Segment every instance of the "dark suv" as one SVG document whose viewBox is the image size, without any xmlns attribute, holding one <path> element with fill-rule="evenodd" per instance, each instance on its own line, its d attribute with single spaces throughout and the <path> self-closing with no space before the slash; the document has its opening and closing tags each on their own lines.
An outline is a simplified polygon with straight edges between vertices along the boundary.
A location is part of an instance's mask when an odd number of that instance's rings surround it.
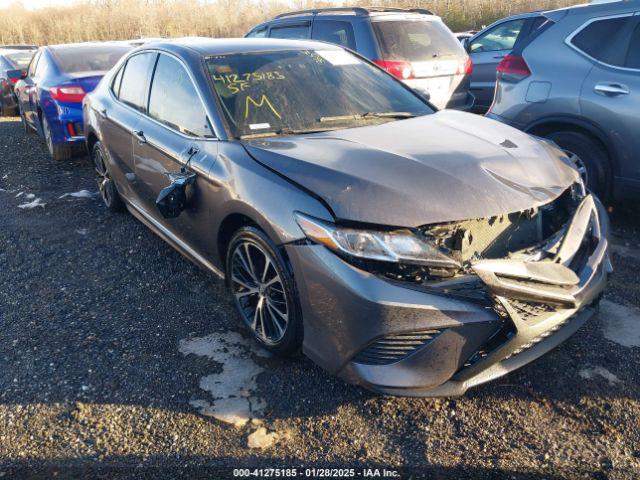
<svg viewBox="0 0 640 480">
<path fill-rule="evenodd" d="M 253 28 L 245 37 L 267 37 L 289 39 L 313 39 L 336 44 L 356 52 L 384 69 L 421 93 L 427 93 L 431 102 L 439 108 L 469 109 L 473 106 L 474 98 L 469 91 L 471 74 L 473 70 L 473 64 L 461 44 L 440 18 L 428 10 L 373 7 L 366 8 L 357 7 L 353 8 L 331 8 L 297 11 L 283 14 Z"/>
</svg>

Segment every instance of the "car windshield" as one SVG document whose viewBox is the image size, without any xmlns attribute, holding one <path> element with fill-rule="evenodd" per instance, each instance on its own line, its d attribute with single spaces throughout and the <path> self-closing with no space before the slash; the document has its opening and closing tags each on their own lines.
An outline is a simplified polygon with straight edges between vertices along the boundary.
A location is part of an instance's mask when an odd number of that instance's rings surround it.
<svg viewBox="0 0 640 480">
<path fill-rule="evenodd" d="M 464 55 L 464 50 L 460 43 L 441 21 L 434 20 L 396 20 L 392 21 L 380 21 L 371 23 L 378 39 L 382 56 L 385 60 L 414 62 L 431 60 L 435 57 Z"/>
<path fill-rule="evenodd" d="M 233 136 L 241 138 L 269 135 L 302 133 L 360 126 L 433 113 L 433 108 L 389 75 L 345 50 L 331 50 L 295 50 L 218 55 L 207 58 L 207 66 Z"/>
<path fill-rule="evenodd" d="M 132 47 L 125 44 L 120 44 L 116 45 L 89 45 L 67 46 L 52 49 L 62 71 L 68 73 L 74 73 L 94 71 L 106 71 L 111 69 L 123 55 L 127 53 Z"/>
<path fill-rule="evenodd" d="M 22 68 L 26 68 L 29 64 L 33 55 L 36 52 L 28 51 L 20 52 L 8 54 L 4 55 L 5 59 L 7 59 L 12 66 L 17 69 Z"/>
</svg>

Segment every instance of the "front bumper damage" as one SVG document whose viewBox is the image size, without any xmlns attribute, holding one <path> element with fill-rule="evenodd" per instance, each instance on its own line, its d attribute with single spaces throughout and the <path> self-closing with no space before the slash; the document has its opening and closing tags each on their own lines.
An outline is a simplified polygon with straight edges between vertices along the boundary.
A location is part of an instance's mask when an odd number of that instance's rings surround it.
<svg viewBox="0 0 640 480">
<path fill-rule="evenodd" d="M 463 394 L 467 389 L 502 376 L 538 358 L 568 338 L 593 315 L 612 269 L 608 254 L 608 217 L 602 205 L 592 195 L 586 195 L 560 233 L 549 238 L 544 245 L 498 259 L 474 259 L 467 274 L 425 285 L 396 281 L 359 269 L 319 245 L 291 244 L 286 247 L 300 293 L 305 332 L 304 351 L 311 359 L 330 372 L 348 381 L 381 393 L 408 396 L 453 396 Z"/>
</svg>

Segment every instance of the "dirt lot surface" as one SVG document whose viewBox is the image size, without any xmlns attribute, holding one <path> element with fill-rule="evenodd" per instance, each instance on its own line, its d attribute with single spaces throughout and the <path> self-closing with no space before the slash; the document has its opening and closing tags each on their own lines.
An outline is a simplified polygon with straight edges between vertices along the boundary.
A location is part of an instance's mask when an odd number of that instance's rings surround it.
<svg viewBox="0 0 640 480">
<path fill-rule="evenodd" d="M 0 478 L 229 478 L 238 467 L 352 467 L 357 478 L 369 468 L 406 468 L 402 473 L 417 478 L 592 478 L 633 479 L 640 475 L 640 213 L 632 211 L 613 211 L 614 273 L 600 314 L 559 348 L 520 370 L 456 399 L 417 399 L 380 397 L 331 377 L 304 358 L 285 360 L 268 358 L 247 339 L 221 282 L 193 266 L 129 214 L 109 214 L 94 194 L 97 189 L 86 157 L 58 163 L 49 159 L 42 140 L 24 134 L 17 118 L 0 119 Z"/>
</svg>

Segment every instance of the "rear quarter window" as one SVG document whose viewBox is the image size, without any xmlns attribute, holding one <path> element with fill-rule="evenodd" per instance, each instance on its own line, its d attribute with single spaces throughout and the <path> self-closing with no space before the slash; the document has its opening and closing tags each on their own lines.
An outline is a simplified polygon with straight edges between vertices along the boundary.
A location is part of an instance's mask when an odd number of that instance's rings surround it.
<svg viewBox="0 0 640 480">
<path fill-rule="evenodd" d="M 630 68 L 636 69 L 640 69 L 640 24 L 637 25 L 631 37 L 628 49 L 625 63 L 625 67 Z"/>
</svg>

